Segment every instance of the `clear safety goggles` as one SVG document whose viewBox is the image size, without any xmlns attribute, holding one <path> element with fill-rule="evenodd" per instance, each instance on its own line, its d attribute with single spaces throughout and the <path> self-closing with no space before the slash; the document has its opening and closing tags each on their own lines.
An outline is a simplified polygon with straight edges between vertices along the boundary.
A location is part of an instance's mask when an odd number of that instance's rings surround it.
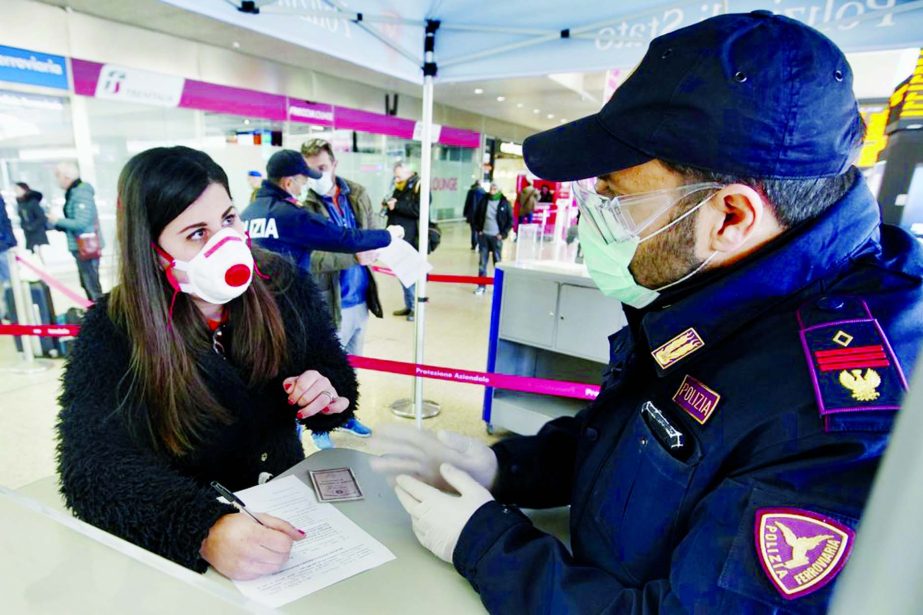
<svg viewBox="0 0 923 615">
<path fill-rule="evenodd" d="M 596 177 L 572 182 L 572 189 L 581 213 L 581 221 L 585 220 L 592 225 L 607 244 L 641 238 L 642 232 L 681 200 L 696 193 L 716 192 L 725 186 L 714 182 L 690 184 L 678 187 L 635 194 L 612 197 L 601 195 L 596 192 Z M 703 195 L 702 201 L 708 198 Z"/>
</svg>

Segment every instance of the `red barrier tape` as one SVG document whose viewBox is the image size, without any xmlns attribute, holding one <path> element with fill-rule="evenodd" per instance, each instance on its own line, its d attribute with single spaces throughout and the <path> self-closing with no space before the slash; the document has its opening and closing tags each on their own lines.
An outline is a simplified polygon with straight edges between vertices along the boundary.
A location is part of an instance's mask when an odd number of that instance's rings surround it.
<svg viewBox="0 0 923 615">
<path fill-rule="evenodd" d="M 494 284 L 494 277 L 469 276 L 455 275 L 429 274 L 426 279 L 431 282 L 446 283 L 473 284 L 484 286 Z M 396 276 L 389 268 L 377 266 L 372 266 L 372 270 L 390 276 Z"/>
<path fill-rule="evenodd" d="M 350 364 L 356 368 L 448 381 L 480 385 L 494 388 L 580 399 L 593 400 L 598 396 L 599 386 L 575 382 L 551 380 L 520 376 L 463 370 L 453 368 L 402 362 L 349 355 Z"/>
<path fill-rule="evenodd" d="M 584 383 L 543 379 L 521 376 L 464 370 L 447 367 L 402 362 L 349 355 L 349 362 L 355 368 L 469 384 L 516 391 L 587 400 L 593 400 L 599 395 L 599 386 Z M 79 333 L 80 325 L 0 325 L 0 335 L 32 335 L 44 337 L 66 337 L 75 336 Z"/>
<path fill-rule="evenodd" d="M 80 325 L 20 325 L 16 324 L 4 325 L 0 324 L 0 335 L 4 335 L 52 337 L 72 337 L 77 335 L 80 329 Z"/>
<path fill-rule="evenodd" d="M 73 301 L 81 308 L 87 309 L 94 304 L 81 295 L 70 289 L 56 279 L 48 273 L 17 255 L 15 260 L 20 263 L 32 271 L 50 287 L 54 288 Z"/>
</svg>

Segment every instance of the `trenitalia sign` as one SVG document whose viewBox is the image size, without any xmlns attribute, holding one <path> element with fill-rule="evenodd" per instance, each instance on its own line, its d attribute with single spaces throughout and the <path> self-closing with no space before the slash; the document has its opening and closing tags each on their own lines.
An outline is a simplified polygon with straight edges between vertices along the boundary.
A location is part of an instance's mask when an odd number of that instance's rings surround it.
<svg viewBox="0 0 923 615">
<path fill-rule="evenodd" d="M 109 64 L 104 64 L 101 69 L 94 95 L 98 98 L 167 107 L 179 107 L 184 88 L 185 80 L 181 77 L 160 74 Z"/>
<path fill-rule="evenodd" d="M 419 138 L 415 131 L 418 123 L 413 120 L 241 88 L 227 86 L 140 70 L 123 66 L 72 59 L 74 92 L 79 95 L 133 103 L 193 109 L 251 118 L 260 118 L 278 122 L 290 121 L 333 128 L 381 134 L 410 140 Z M 434 134 L 440 144 L 472 148 L 480 147 L 480 134 L 473 131 L 445 126 Z"/>
</svg>

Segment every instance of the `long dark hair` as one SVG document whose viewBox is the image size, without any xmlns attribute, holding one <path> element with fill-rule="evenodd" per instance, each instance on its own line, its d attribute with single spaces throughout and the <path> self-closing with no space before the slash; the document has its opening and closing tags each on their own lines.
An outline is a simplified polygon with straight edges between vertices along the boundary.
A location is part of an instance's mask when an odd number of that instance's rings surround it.
<svg viewBox="0 0 923 615">
<path fill-rule="evenodd" d="M 126 403 L 143 402 L 133 407 L 144 411 L 128 413 L 131 421 L 138 420 L 157 448 L 179 456 L 189 452 L 200 440 L 205 427 L 215 422 L 230 423 L 231 418 L 209 389 L 198 366 L 197 356 L 212 351 L 209 328 L 188 294 L 179 293 L 172 314 L 172 328 L 168 326 L 170 303 L 173 293 L 152 246 L 166 226 L 200 196 L 210 184 L 220 184 L 230 194 L 226 173 L 207 154 L 186 147 L 152 148 L 133 157 L 122 170 L 118 184 L 117 230 L 120 255 L 119 284 L 112 290 L 108 314 L 128 335 L 131 347 Z M 246 292 L 226 305 L 235 331 L 228 359 L 250 377 L 250 385 L 266 382 L 278 374 L 286 358 L 286 338 L 280 311 L 269 286 L 257 276 Z M 255 256 L 261 261 L 263 255 L 255 251 Z"/>
<path fill-rule="evenodd" d="M 16 182 L 15 186 L 16 185 L 22 189 L 24 193 L 22 197 L 17 197 L 17 201 L 22 202 L 28 199 L 30 194 L 32 191 L 28 184 L 24 182 Z"/>
</svg>

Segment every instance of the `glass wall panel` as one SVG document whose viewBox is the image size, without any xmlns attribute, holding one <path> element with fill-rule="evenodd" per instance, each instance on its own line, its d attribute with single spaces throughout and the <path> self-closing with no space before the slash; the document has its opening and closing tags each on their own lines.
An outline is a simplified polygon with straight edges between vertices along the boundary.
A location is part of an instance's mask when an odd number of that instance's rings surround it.
<svg viewBox="0 0 923 615">
<path fill-rule="evenodd" d="M 17 182 L 24 182 L 44 195 L 43 205 L 46 211 L 62 207 L 65 193 L 54 180 L 54 167 L 63 160 L 76 162 L 77 158 L 74 142 L 70 104 L 66 97 L 47 96 L 0 89 L 0 177 L 3 197 L 18 239 L 24 246 L 24 237 L 20 228 L 13 186 Z M 50 248 L 42 253 L 47 263 L 73 263 L 67 250 L 65 234 L 56 232 L 48 232 Z"/>
</svg>

